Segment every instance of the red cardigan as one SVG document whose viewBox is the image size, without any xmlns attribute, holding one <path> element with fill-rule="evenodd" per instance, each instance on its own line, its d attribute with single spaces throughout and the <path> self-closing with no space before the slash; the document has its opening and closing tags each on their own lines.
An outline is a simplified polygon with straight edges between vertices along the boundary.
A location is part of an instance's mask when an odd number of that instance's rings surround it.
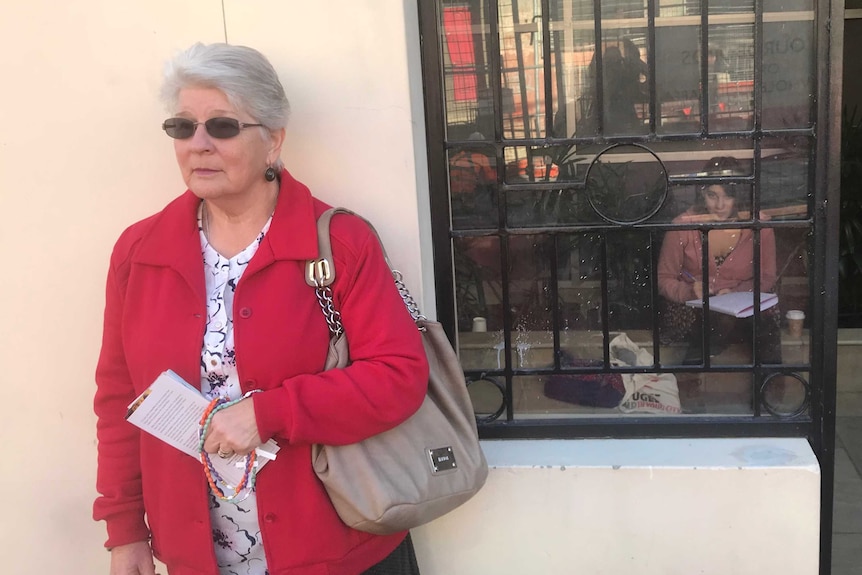
<svg viewBox="0 0 862 575">
<path fill-rule="evenodd" d="M 304 280 L 306 260 L 317 257 L 316 219 L 328 206 L 311 196 L 309 190 L 284 171 L 278 202 L 270 229 L 243 275 L 234 296 L 234 323 L 237 366 L 243 390 L 262 389 L 252 397 L 261 439 L 273 438 L 282 446 L 276 460 L 268 464 L 257 478 L 259 518 L 270 574 L 358 574 L 387 556 L 405 535 L 377 536 L 349 529 L 339 519 L 311 467 L 310 444 L 348 444 L 395 426 L 417 410 L 426 392 L 428 368 L 420 337 L 397 291 L 376 238 L 360 219 L 344 215 L 333 218 L 331 233 L 337 273 L 333 294 L 349 339 L 353 364 L 345 369 L 321 372 L 330 335 L 314 291 Z M 107 521 L 108 547 L 152 538 L 153 553 L 170 568 L 171 575 L 217 575 L 208 506 L 208 488 L 200 463 L 125 422 L 126 406 L 165 369 L 172 369 L 191 383 L 200 381 L 200 358 L 206 313 L 204 272 L 195 214 L 200 200 L 188 191 L 157 214 L 126 229 L 114 248 L 108 274 L 102 348 L 96 372 L 95 407 L 99 445 L 95 519 Z"/>
<path fill-rule="evenodd" d="M 696 278 L 702 278 L 702 248 L 700 230 L 671 230 L 666 233 L 661 248 L 658 267 L 658 285 L 660 294 L 671 301 L 682 303 L 697 298 L 690 279 L 685 276 L 684 271 Z M 712 258 L 708 258 L 708 282 L 704 283 L 705 292 L 716 293 L 724 289 L 736 291 L 754 291 L 754 235 L 752 229 L 742 229 L 738 243 L 719 268 Z M 760 290 L 767 293 L 774 288 L 776 281 L 776 251 L 774 231 L 765 227 L 760 234 Z M 673 220 L 674 223 L 689 223 L 696 220 L 696 214 L 690 210 Z"/>
</svg>

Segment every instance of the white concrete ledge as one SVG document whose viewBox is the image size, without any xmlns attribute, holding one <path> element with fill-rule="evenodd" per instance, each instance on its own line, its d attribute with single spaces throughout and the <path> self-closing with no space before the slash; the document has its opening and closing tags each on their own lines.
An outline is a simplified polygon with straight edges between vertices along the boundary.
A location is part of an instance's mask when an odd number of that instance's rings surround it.
<svg viewBox="0 0 862 575">
<path fill-rule="evenodd" d="M 817 460 L 804 438 L 729 439 L 544 440 L 488 441 L 483 443 L 491 469 L 486 487 L 462 508 L 413 532 L 423 575 L 471 575 L 488 572 L 498 575 L 533 573 L 545 575 L 629 575 L 750 574 L 815 575 L 818 571 L 820 475 Z"/>
</svg>

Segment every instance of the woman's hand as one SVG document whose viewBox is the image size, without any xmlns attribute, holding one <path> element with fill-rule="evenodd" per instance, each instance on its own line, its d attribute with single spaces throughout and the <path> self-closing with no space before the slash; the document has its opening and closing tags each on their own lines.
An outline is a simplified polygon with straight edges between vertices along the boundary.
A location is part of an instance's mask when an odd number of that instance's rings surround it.
<svg viewBox="0 0 862 575">
<path fill-rule="evenodd" d="M 147 540 L 114 547 L 111 551 L 111 556 L 110 575 L 156 575 L 154 562 L 151 548 Z"/>
<path fill-rule="evenodd" d="M 236 453 L 243 455 L 250 453 L 262 443 L 257 426 L 253 402 L 248 398 L 230 407 L 220 410 L 213 416 L 204 445 L 204 450 L 209 453 Z"/>
<path fill-rule="evenodd" d="M 703 282 L 700 281 L 696 281 L 691 284 L 695 293 L 697 299 L 702 299 L 703 297 Z"/>
</svg>

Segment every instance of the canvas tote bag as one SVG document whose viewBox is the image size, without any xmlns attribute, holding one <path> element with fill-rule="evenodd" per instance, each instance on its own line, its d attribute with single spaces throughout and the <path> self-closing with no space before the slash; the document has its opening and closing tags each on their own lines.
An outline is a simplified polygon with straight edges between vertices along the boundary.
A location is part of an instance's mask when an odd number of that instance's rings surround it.
<svg viewBox="0 0 862 575">
<path fill-rule="evenodd" d="M 427 394 L 419 410 L 397 427 L 354 444 L 340 446 L 312 445 L 312 464 L 343 523 L 355 529 L 377 534 L 388 534 L 413 528 L 439 517 L 461 505 L 478 492 L 485 482 L 489 470 L 479 443 L 475 417 L 460 363 L 440 324 L 422 316 L 397 271 L 392 270 L 395 282 L 421 334 L 430 369 Z M 333 208 L 322 214 L 318 221 L 319 260 L 308 261 L 307 283 L 317 289 L 319 301 L 332 334 L 325 369 L 341 368 L 350 364 L 348 343 L 332 300 L 331 285 L 336 277 L 328 224 L 335 213 L 353 213 L 342 208 Z"/>
</svg>

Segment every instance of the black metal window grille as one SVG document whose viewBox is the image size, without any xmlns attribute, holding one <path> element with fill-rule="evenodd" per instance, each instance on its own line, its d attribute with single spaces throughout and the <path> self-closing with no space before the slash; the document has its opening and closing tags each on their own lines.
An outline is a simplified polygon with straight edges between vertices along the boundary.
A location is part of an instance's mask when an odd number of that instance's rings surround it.
<svg viewBox="0 0 862 575">
<path fill-rule="evenodd" d="M 834 388 L 834 307 L 836 297 L 832 249 L 837 187 L 829 152 L 835 153 L 836 104 L 830 100 L 829 4 L 806 0 L 642 1 L 506 0 L 420 0 L 438 312 L 460 352 L 484 437 L 805 436 L 824 448 Z M 742 357 L 723 358 L 712 334 L 725 319 L 707 308 L 685 342 L 665 342 L 668 317 L 659 274 L 665 237 L 684 232 L 698 235 L 702 253 L 700 277 L 710 279 L 710 248 L 735 232 L 751 238 L 751 292 L 777 292 L 781 316 L 755 303 L 752 317 L 743 329 Z M 674 377 L 682 402 L 678 413 L 622 413 L 608 390 L 621 380 L 629 401 L 633 379 Z M 679 219 L 706 189 L 716 187 L 734 192 L 738 212 L 731 221 Z M 621 362 L 613 341 L 623 332 L 650 357 L 646 364 Z M 788 346 L 788 309 L 805 309 L 803 345 Z M 699 406 L 683 400 L 683 381 L 712 388 Z M 704 168 L 706 159 L 735 157 L 735 169 L 711 171 Z M 548 397 L 551 382 L 563 382 L 563 393 L 580 388 L 579 398 Z M 698 341 L 701 358 L 678 357 Z M 780 358 L 767 339 L 778 331 Z M 715 399 L 726 392 L 736 397 L 723 404 Z M 763 269 L 774 264 L 777 283 Z M 628 86 L 619 72 L 628 69 Z"/>
</svg>

